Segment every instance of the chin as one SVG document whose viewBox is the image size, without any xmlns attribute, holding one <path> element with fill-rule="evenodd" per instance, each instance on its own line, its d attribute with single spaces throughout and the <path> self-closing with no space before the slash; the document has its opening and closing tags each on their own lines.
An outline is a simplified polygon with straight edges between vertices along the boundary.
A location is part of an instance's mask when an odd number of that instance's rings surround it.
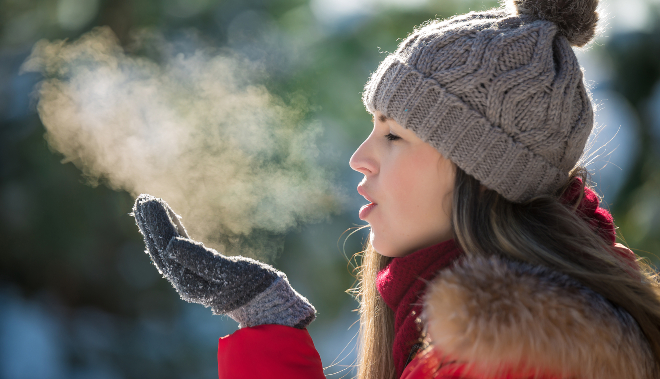
<svg viewBox="0 0 660 379">
<path fill-rule="evenodd" d="M 371 229 L 369 237 L 369 241 L 372 246 L 376 252 L 382 255 L 388 256 L 389 255 L 385 254 L 386 249 L 383 249 L 383 246 L 381 246 L 380 241 L 375 235 L 373 231 L 373 229 Z"/>
<path fill-rule="evenodd" d="M 372 231 L 370 234 L 370 242 L 376 252 L 381 255 L 388 257 L 397 257 L 401 255 L 390 245 L 378 238 Z"/>
</svg>

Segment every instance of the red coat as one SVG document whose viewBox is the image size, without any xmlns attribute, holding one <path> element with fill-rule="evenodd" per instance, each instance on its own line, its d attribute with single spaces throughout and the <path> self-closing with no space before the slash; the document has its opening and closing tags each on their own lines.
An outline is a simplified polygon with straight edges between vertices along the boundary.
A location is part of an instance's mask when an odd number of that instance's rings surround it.
<svg viewBox="0 0 660 379">
<path fill-rule="evenodd" d="M 655 362 L 649 346 L 636 323 L 625 311 L 615 307 L 599 295 L 566 276 L 543 268 L 491 258 L 464 260 L 461 264 L 442 270 L 430 284 L 424 298 L 424 319 L 432 347 L 418 354 L 405 368 L 400 379 L 454 379 L 458 378 L 481 379 L 548 379 L 564 377 L 589 379 L 652 378 L 651 371 Z M 242 329 L 219 340 L 218 365 L 220 378 L 324 379 L 321 360 L 307 331 L 279 325 L 264 325 Z"/>
<path fill-rule="evenodd" d="M 256 378 L 283 379 L 324 379 L 323 370 L 320 357 L 306 329 L 298 329 L 286 326 L 269 324 L 240 329 L 232 334 L 219 339 L 218 356 L 219 379 L 247 379 Z"/>
</svg>

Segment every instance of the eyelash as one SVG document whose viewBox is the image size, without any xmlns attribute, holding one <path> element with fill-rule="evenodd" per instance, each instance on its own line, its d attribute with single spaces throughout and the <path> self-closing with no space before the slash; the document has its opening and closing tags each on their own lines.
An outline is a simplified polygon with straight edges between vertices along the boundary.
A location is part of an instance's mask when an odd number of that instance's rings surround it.
<svg viewBox="0 0 660 379">
<path fill-rule="evenodd" d="M 400 139 L 400 137 L 395 135 L 391 133 L 388 133 L 388 134 L 384 136 L 390 141 L 394 141 Z"/>
</svg>

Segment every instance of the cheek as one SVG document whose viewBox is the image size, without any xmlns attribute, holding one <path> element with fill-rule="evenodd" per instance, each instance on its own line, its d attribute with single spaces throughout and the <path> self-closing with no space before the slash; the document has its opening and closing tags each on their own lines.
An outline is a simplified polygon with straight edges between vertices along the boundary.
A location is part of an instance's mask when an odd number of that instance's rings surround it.
<svg viewBox="0 0 660 379">
<path fill-rule="evenodd" d="M 414 155 L 400 160 L 394 165 L 393 176 L 390 181 L 394 196 L 401 199 L 405 199 L 404 204 L 419 206 L 421 204 L 434 204 L 438 198 L 439 192 L 444 188 L 445 184 L 438 173 L 438 167 L 435 162 L 434 157 L 428 157 L 425 155 Z"/>
<path fill-rule="evenodd" d="M 451 170 L 451 166 L 443 164 L 438 166 L 438 154 L 433 152 L 428 154 L 419 154 L 399 157 L 397 161 L 392 163 L 392 169 L 387 178 L 391 203 L 390 214 L 388 215 L 401 231 L 411 236 L 425 232 L 425 228 L 437 228 L 448 223 L 451 201 L 451 192 L 453 188 L 452 176 L 443 170 Z"/>
<path fill-rule="evenodd" d="M 376 251 L 387 256 L 401 256 L 419 249 L 451 238 L 451 197 L 454 185 L 454 170 L 450 162 L 443 159 L 436 150 L 429 145 L 424 145 L 407 151 L 401 151 L 381 161 L 378 184 L 379 208 L 372 214 L 370 222 L 372 225 L 370 239 Z"/>
</svg>

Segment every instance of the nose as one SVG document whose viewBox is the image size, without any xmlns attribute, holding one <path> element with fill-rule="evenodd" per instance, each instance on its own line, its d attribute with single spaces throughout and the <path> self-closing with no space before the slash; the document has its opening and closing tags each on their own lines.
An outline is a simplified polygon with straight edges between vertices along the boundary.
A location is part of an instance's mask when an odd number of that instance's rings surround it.
<svg viewBox="0 0 660 379">
<path fill-rule="evenodd" d="M 352 169 L 365 175 L 373 174 L 377 174 L 378 167 L 374 152 L 370 142 L 373 132 L 358 148 L 354 153 L 350 159 L 349 164 Z"/>
</svg>

